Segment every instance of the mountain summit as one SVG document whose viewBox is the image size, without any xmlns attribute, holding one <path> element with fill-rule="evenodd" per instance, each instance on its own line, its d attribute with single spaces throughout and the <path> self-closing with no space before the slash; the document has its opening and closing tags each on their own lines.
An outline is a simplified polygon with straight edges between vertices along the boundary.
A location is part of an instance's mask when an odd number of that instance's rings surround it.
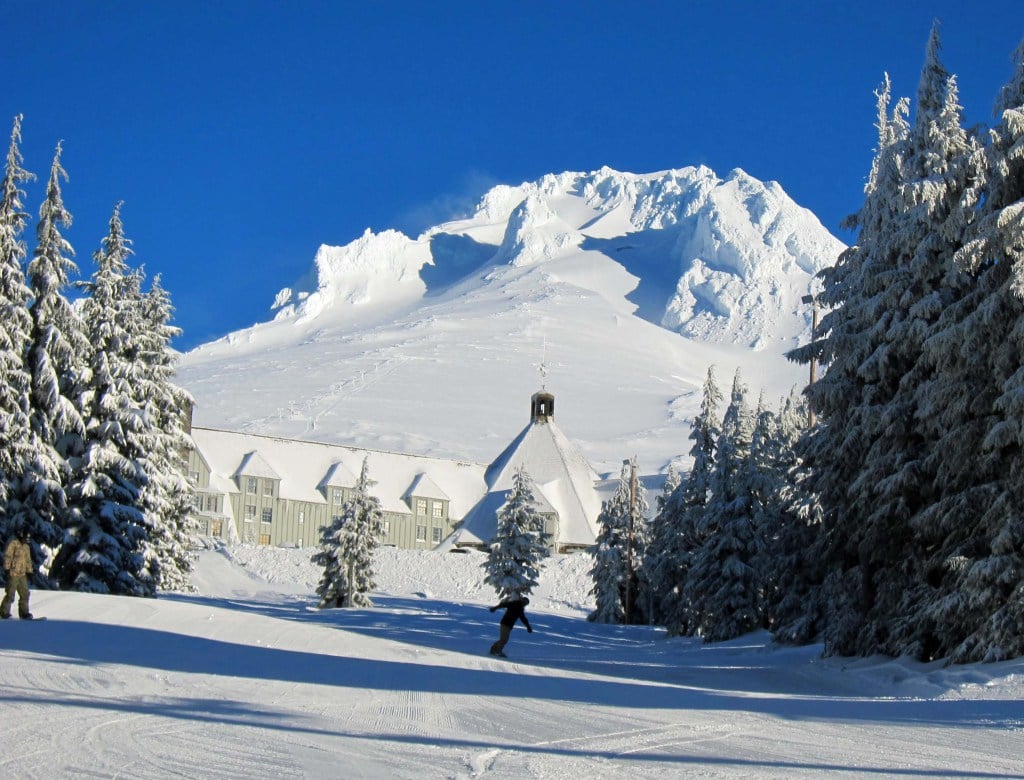
<svg viewBox="0 0 1024 780">
<path fill-rule="evenodd" d="M 736 168 L 723 179 L 704 166 L 639 175 L 610 170 L 554 174 L 517 186 L 497 186 L 484 195 L 472 215 L 431 228 L 415 239 L 394 230 L 366 233 L 345 247 L 320 246 L 306 281 L 281 290 L 274 303 L 275 319 L 195 349 L 182 358 L 178 380 L 195 395 L 201 424 L 489 462 L 521 427 L 530 396 L 545 381 L 561 396 L 562 424 L 601 471 L 637 452 L 647 467 L 657 469 L 686 451 L 686 429 L 706 367 L 713 362 L 730 375 L 736 366 L 751 366 L 768 393 L 782 394 L 802 378 L 780 355 L 808 334 L 808 313 L 800 302 L 817 270 L 833 262 L 843 247 L 809 211 L 795 204 L 775 182 L 763 183 Z"/>
</svg>

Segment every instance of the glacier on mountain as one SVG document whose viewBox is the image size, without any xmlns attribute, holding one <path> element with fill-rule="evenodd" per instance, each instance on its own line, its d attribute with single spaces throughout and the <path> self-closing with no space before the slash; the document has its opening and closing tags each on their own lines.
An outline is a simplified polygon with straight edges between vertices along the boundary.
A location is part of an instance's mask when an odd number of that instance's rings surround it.
<svg viewBox="0 0 1024 780">
<path fill-rule="evenodd" d="M 609 255 L 648 287 L 640 315 L 682 334 L 702 340 L 736 344 L 756 349 L 777 338 L 792 339 L 807 329 L 797 302 L 807 292 L 813 274 L 836 259 L 843 245 L 822 227 L 814 215 L 793 202 L 776 182 L 763 183 L 736 168 L 722 179 L 704 165 L 641 175 L 618 172 L 606 167 L 591 173 L 566 172 L 514 187 L 502 185 L 488 191 L 470 217 L 433 227 L 414 240 L 393 229 L 375 235 L 369 230 L 345 247 L 321 246 L 314 260 L 316 288 L 302 292 L 285 287 L 275 300 L 276 318 L 305 322 L 327 311 L 369 305 L 408 304 L 429 292 L 420 270 L 437 262 L 430 247 L 442 235 L 469 238 L 492 249 L 490 264 L 523 268 L 590 249 Z"/>
</svg>

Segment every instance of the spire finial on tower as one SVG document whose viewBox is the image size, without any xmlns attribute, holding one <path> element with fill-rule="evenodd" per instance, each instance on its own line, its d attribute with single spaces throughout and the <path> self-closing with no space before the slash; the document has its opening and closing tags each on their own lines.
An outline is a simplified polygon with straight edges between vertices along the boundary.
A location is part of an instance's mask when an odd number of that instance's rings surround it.
<svg viewBox="0 0 1024 780">
<path fill-rule="evenodd" d="M 546 377 L 547 373 L 546 362 L 546 335 L 544 335 L 542 343 L 542 357 L 539 368 L 539 371 L 541 379 L 541 390 L 546 391 Z"/>
</svg>

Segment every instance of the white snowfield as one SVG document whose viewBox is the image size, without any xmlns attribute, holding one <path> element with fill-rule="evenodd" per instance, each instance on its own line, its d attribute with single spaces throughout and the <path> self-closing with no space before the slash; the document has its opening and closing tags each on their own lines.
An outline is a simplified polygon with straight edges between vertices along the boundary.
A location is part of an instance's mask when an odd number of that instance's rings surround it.
<svg viewBox="0 0 1024 780">
<path fill-rule="evenodd" d="M 586 623 L 589 556 L 551 558 L 528 611 L 535 632 L 516 627 L 504 661 L 486 653 L 497 632 L 493 593 L 482 584 L 481 555 L 381 550 L 377 556 L 378 588 L 373 609 L 319 611 L 312 592 L 320 572 L 308 562 L 309 550 L 245 548 L 201 553 L 195 580 L 199 593 L 150 600 L 51 592 L 33 593 L 33 610 L 47 622 L 0 622 L 0 720 L 5 728 L 0 777 L 249 778 L 490 778 L 759 777 L 986 778 L 1024 777 L 1024 661 L 947 668 L 892 659 L 820 659 L 820 647 L 776 648 L 761 633 L 714 646 L 692 639 L 668 639 L 660 629 Z"/>
</svg>

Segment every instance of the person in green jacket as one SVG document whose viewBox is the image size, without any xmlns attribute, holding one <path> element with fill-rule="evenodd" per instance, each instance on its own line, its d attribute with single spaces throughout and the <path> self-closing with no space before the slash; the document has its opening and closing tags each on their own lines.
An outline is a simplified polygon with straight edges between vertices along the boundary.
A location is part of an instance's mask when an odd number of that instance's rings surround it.
<svg viewBox="0 0 1024 780">
<path fill-rule="evenodd" d="M 28 577 L 33 571 L 33 567 L 28 529 L 22 528 L 8 544 L 4 553 L 3 566 L 6 577 L 5 595 L 0 606 L 0 618 L 8 620 L 11 616 L 11 608 L 14 594 L 17 593 L 19 614 L 20 619 L 33 619 L 29 609 L 29 592 Z"/>
</svg>

